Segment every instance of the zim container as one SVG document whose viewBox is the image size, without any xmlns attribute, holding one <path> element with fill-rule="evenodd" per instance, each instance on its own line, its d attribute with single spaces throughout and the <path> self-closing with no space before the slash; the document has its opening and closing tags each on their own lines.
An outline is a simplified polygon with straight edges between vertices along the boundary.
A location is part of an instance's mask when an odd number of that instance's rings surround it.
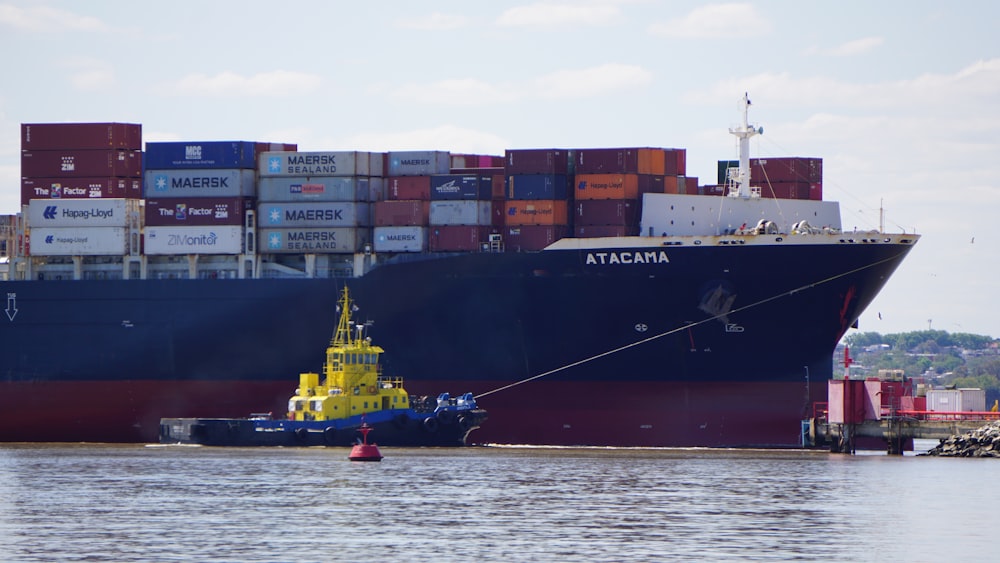
<svg viewBox="0 0 1000 563">
<path fill-rule="evenodd" d="M 51 123 L 21 124 L 21 150 L 72 150 L 95 149 L 123 149 L 142 150 L 142 124 L 119 123 Z"/>
<path fill-rule="evenodd" d="M 21 152 L 21 178 L 78 177 L 142 177 L 142 152 L 138 150 L 124 149 L 93 149 L 87 150 L 64 149 L 60 150 L 34 150 Z"/>
</svg>

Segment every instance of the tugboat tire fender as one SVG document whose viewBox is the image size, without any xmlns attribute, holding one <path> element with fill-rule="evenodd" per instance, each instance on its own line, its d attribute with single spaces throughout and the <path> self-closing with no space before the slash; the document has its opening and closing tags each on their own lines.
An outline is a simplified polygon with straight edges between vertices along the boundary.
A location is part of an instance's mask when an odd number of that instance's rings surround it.
<svg viewBox="0 0 1000 563">
<path fill-rule="evenodd" d="M 425 430 L 431 433 L 435 433 L 439 427 L 439 423 L 437 418 L 433 417 L 428 417 L 423 420 L 422 426 Z"/>
<path fill-rule="evenodd" d="M 468 431 L 473 425 L 472 418 L 463 415 L 458 417 L 457 421 L 460 428 L 464 431 Z"/>
<path fill-rule="evenodd" d="M 308 430 L 305 428 L 299 428 L 294 431 L 295 436 L 299 441 L 303 442 L 308 439 Z"/>
<path fill-rule="evenodd" d="M 335 427 L 329 426 L 324 429 L 323 434 L 324 440 L 326 444 L 331 446 L 335 444 L 336 436 L 337 431 Z"/>
<path fill-rule="evenodd" d="M 439 421 L 443 424 L 448 425 L 452 424 L 455 420 L 455 412 L 451 410 L 440 410 L 436 415 Z"/>
</svg>

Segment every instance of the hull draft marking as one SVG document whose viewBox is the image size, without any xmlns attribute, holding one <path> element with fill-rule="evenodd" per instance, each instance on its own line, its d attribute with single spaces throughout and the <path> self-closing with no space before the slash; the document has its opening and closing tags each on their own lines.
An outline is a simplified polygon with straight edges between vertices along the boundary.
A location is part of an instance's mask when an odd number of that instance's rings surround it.
<svg viewBox="0 0 1000 563">
<path fill-rule="evenodd" d="M 7 293 L 7 306 L 5 312 L 9 320 L 9 321 L 13 321 L 18 311 L 16 307 L 16 293 Z"/>
</svg>

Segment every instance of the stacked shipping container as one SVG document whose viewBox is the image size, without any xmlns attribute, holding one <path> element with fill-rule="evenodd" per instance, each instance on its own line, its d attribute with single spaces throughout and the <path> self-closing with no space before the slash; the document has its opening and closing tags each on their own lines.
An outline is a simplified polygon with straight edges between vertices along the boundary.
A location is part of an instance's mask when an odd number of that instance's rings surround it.
<svg viewBox="0 0 1000 563">
<path fill-rule="evenodd" d="M 539 250 L 571 233 L 569 212 L 572 195 L 571 185 L 573 172 L 572 151 L 561 149 L 518 149 L 505 151 L 506 196 L 503 238 L 506 249 L 515 251 L 528 250 Z"/>
<path fill-rule="evenodd" d="M 440 151 L 402 151 L 387 153 L 386 200 L 374 203 L 374 247 L 377 252 L 422 252 L 428 250 L 428 229 L 430 222 L 432 179 L 435 175 L 446 174 L 450 171 L 451 157 L 449 153 Z"/>
<path fill-rule="evenodd" d="M 761 197 L 768 198 L 811 200 L 822 201 L 822 159 L 805 157 L 781 157 L 783 158 L 750 159 L 750 186 L 760 188 Z M 718 181 L 721 186 L 726 184 L 730 169 L 738 169 L 738 161 L 727 161 L 718 161 Z M 720 193 L 725 190 L 715 190 Z"/>
<path fill-rule="evenodd" d="M 131 251 L 127 230 L 130 223 L 137 234 L 139 227 L 139 201 L 141 194 L 142 154 L 141 125 L 121 123 L 56 123 L 52 124 L 21 124 L 21 204 L 27 208 L 30 228 L 25 253 L 40 256 L 125 256 Z"/>
</svg>

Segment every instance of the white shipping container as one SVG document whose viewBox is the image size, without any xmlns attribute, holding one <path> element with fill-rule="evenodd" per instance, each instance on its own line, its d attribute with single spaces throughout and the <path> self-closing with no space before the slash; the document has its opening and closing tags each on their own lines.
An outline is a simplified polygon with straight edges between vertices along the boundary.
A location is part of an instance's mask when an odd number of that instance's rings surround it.
<svg viewBox="0 0 1000 563">
<path fill-rule="evenodd" d="M 366 227 L 357 228 L 347 227 L 335 228 L 272 229 L 260 229 L 259 234 L 261 252 L 272 253 L 318 254 L 335 253 L 352 253 L 360 251 L 364 245 L 370 242 L 371 229 Z"/>
<path fill-rule="evenodd" d="M 121 256 L 128 253 L 126 227 L 89 227 L 85 228 L 75 227 L 35 227 L 30 230 L 29 238 L 31 256 L 86 256 L 101 255 Z"/>
<path fill-rule="evenodd" d="M 388 169 L 385 175 L 389 177 L 396 176 L 418 176 L 438 174 L 446 174 L 450 172 L 450 153 L 442 151 L 396 151 L 387 153 Z"/>
<path fill-rule="evenodd" d="M 147 170 L 145 176 L 144 195 L 148 198 L 189 197 L 254 197 L 256 193 L 256 175 L 254 170 L 246 169 L 170 169 L 168 170 Z"/>
<path fill-rule="evenodd" d="M 262 177 L 258 183 L 258 200 L 262 202 L 323 201 L 369 201 L 369 179 L 365 177 L 321 177 L 289 176 L 285 177 Z"/>
<path fill-rule="evenodd" d="M 369 177 L 384 177 L 385 175 L 384 163 L 386 158 L 386 153 L 378 152 L 369 153 Z"/>
<path fill-rule="evenodd" d="M 985 389 L 961 388 L 959 389 L 932 389 L 927 391 L 927 410 L 938 412 L 981 412 L 986 410 Z"/>
<path fill-rule="evenodd" d="M 428 231 L 427 227 L 409 226 L 385 226 L 374 228 L 374 247 L 376 252 L 423 252 L 427 247 L 427 239 Z"/>
<path fill-rule="evenodd" d="M 370 153 L 357 151 L 323 152 L 279 151 L 261 153 L 259 160 L 259 176 L 366 176 L 370 176 Z"/>
<path fill-rule="evenodd" d="M 259 204 L 258 209 L 258 225 L 262 228 L 337 227 L 355 227 L 371 225 L 371 205 L 366 202 L 271 202 Z"/>
<path fill-rule="evenodd" d="M 138 212 L 139 208 L 138 200 L 114 199 L 32 199 L 28 206 L 28 225 L 34 227 L 124 227 L 128 225 L 128 211 Z"/>
<path fill-rule="evenodd" d="M 448 200 L 444 201 L 431 201 L 429 208 L 429 225 L 490 225 L 492 221 L 492 205 L 490 201 L 478 200 Z"/>
<path fill-rule="evenodd" d="M 149 255 L 204 254 L 239 254 L 243 252 L 243 240 L 244 228 L 240 226 L 164 226 L 162 227 L 145 227 L 144 232 L 144 254 Z"/>
</svg>

